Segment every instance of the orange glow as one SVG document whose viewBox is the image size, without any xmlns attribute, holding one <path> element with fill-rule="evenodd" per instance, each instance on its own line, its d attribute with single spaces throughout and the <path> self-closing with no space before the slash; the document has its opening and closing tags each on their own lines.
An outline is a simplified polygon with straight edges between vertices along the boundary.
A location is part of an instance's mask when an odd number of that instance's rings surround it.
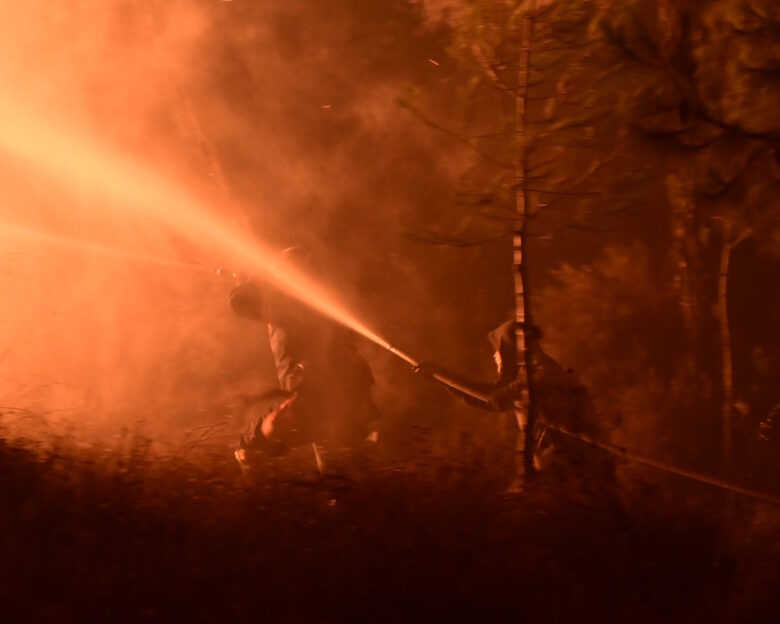
<svg viewBox="0 0 780 624">
<path fill-rule="evenodd" d="M 143 224 L 153 224 L 211 254 L 231 263 L 237 263 L 323 314 L 348 327 L 384 348 L 391 348 L 388 343 L 359 321 L 336 301 L 333 296 L 294 267 L 279 262 L 276 251 L 263 244 L 228 220 L 220 216 L 201 200 L 173 181 L 148 168 L 128 155 L 111 148 L 83 132 L 79 133 L 33 115 L 19 103 L 4 99 L 0 103 L 0 150 L 32 167 L 72 191 L 92 194 L 101 201 L 106 214 L 97 216 L 139 220 Z"/>
<path fill-rule="evenodd" d="M 201 272 L 212 272 L 209 268 L 197 264 L 178 261 L 173 259 L 162 258 L 136 252 L 120 247 L 108 245 L 89 240 L 81 239 L 38 230 L 8 223 L 0 223 L 0 238 L 9 238 L 23 241 L 33 244 L 42 244 L 65 249 L 79 253 L 86 253 L 106 256 L 180 270 L 187 270 Z"/>
<path fill-rule="evenodd" d="M 262 325 L 247 325 L 233 316 L 227 301 L 231 274 L 251 275 L 272 284 L 383 347 L 389 347 L 330 291 L 336 291 L 278 262 L 278 249 L 308 240 L 317 233 L 322 217 L 301 226 L 300 236 L 278 240 L 303 196 L 330 174 L 313 166 L 306 151 L 299 152 L 286 141 L 287 126 L 270 110 L 256 117 L 232 109 L 233 88 L 209 57 L 225 43 L 213 24 L 224 9 L 184 1 L 139 3 L 53 0 L 29 3 L 0 2 L 0 163 L 0 284 L 6 298 L 0 321 L 0 388 L 5 406 L 43 416 L 41 426 L 77 424 L 80 435 L 113 435 L 118 426 L 143 421 L 153 427 L 156 440 L 174 439 L 188 425 L 205 423 L 213 413 L 233 414 L 233 399 L 276 377 Z M 247 185 L 233 155 L 260 169 Z M 322 94 L 323 113 L 336 104 Z M 228 279 L 219 278 L 217 267 L 226 267 Z M 0 410 L 0 425 L 11 418 Z"/>
</svg>

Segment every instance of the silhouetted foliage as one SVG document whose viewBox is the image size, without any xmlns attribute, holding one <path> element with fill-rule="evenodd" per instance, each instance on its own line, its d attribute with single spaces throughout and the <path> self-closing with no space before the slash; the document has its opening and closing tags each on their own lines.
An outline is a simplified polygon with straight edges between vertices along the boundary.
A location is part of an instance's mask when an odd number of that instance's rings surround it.
<svg viewBox="0 0 780 624">
<path fill-rule="evenodd" d="M 780 122 L 780 84 L 774 79 L 780 57 L 776 46 L 770 44 L 780 24 L 775 2 L 728 0 L 699 3 L 678 3 L 639 0 L 618 6 L 605 2 L 602 28 L 618 54 L 611 71 L 625 72 L 632 78 L 623 94 L 625 121 L 657 146 L 653 158 L 664 158 L 674 229 L 677 283 L 690 340 L 689 378 L 704 397 L 713 396 L 702 389 L 718 378 L 724 452 L 731 455 L 733 419 L 741 416 L 735 411 L 741 399 L 733 386 L 731 325 L 729 321 L 728 283 L 731 253 L 747 238 L 759 239 L 763 247 L 775 253 L 780 219 L 780 180 L 777 157 Z M 659 167 L 651 165 L 656 176 Z"/>
</svg>

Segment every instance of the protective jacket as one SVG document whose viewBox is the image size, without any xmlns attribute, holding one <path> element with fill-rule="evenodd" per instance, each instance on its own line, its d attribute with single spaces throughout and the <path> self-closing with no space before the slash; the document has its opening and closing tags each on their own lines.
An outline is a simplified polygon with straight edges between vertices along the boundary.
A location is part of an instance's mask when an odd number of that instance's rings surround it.
<svg viewBox="0 0 780 624">
<path fill-rule="evenodd" d="M 277 290 L 262 289 L 252 282 L 237 287 L 231 294 L 231 304 L 239 315 L 264 321 L 267 325 L 270 346 L 276 367 L 279 386 L 285 396 L 295 395 L 295 401 L 286 403 L 280 421 L 287 423 L 283 428 L 288 446 L 310 441 L 326 442 L 337 445 L 350 445 L 365 438 L 372 428 L 371 422 L 379 417 L 379 412 L 371 397 L 371 390 L 374 380 L 367 362 L 358 352 L 354 334 Z M 257 422 L 245 437 L 250 447 L 259 434 Z M 274 416 L 277 405 L 265 416 Z"/>
</svg>

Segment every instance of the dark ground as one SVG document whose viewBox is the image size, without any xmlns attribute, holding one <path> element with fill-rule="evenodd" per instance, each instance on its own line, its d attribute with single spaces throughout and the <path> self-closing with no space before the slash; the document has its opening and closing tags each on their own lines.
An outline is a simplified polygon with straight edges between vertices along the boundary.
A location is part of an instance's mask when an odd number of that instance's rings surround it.
<svg viewBox="0 0 780 624">
<path fill-rule="evenodd" d="M 122 454 L 75 447 L 66 440 L 44 452 L 0 441 L 0 595 L 7 622 L 148 621 L 152 622 L 589 621 L 639 622 L 776 621 L 780 616 L 778 510 L 674 478 L 634 474 L 619 487 L 603 477 L 599 456 L 563 474 L 543 474 L 520 495 L 502 494 L 503 484 L 483 452 L 467 448 L 448 456 L 395 464 L 379 459 L 358 478 L 317 480 L 312 465 L 290 460 L 265 469 L 253 479 L 242 477 L 227 452 L 184 459 L 154 457 L 141 437 Z"/>
</svg>

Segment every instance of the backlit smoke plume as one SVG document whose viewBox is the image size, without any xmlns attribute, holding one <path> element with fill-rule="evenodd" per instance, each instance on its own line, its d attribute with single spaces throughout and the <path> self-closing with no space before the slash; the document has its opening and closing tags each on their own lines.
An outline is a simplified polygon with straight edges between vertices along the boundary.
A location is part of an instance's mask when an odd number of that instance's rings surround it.
<svg viewBox="0 0 780 624">
<path fill-rule="evenodd" d="M 262 328 L 233 318 L 225 301 L 232 280 L 216 275 L 216 267 L 259 274 L 277 249 L 300 243 L 320 250 L 328 260 L 324 278 L 338 296 L 322 310 L 369 335 L 359 316 L 407 341 L 438 320 L 433 312 L 421 320 L 415 308 L 436 297 L 438 277 L 432 273 L 428 285 L 414 274 L 415 253 L 403 240 L 404 224 L 423 203 L 431 215 L 445 204 L 446 181 L 456 167 L 431 155 L 437 140 L 402 115 L 395 101 L 406 83 L 438 84 L 447 74 L 428 59 L 440 53 L 443 40 L 434 33 L 418 38 L 408 51 L 375 34 L 423 28 L 424 16 L 410 4 L 399 9 L 386 2 L 362 9 L 336 3 L 335 13 L 300 2 L 270 2 L 259 8 L 236 2 L 70 1 L 15 3 L 2 0 L 0 10 L 0 282 L 7 302 L 1 315 L 0 387 L 5 422 L 20 415 L 69 420 L 81 428 L 147 421 L 162 429 L 217 419 L 236 393 L 256 391 L 265 378 L 273 380 Z M 408 303 L 380 314 L 401 292 Z M 298 290 L 317 293 L 321 286 L 310 282 Z M 356 306 L 355 316 L 335 300 Z"/>
</svg>

